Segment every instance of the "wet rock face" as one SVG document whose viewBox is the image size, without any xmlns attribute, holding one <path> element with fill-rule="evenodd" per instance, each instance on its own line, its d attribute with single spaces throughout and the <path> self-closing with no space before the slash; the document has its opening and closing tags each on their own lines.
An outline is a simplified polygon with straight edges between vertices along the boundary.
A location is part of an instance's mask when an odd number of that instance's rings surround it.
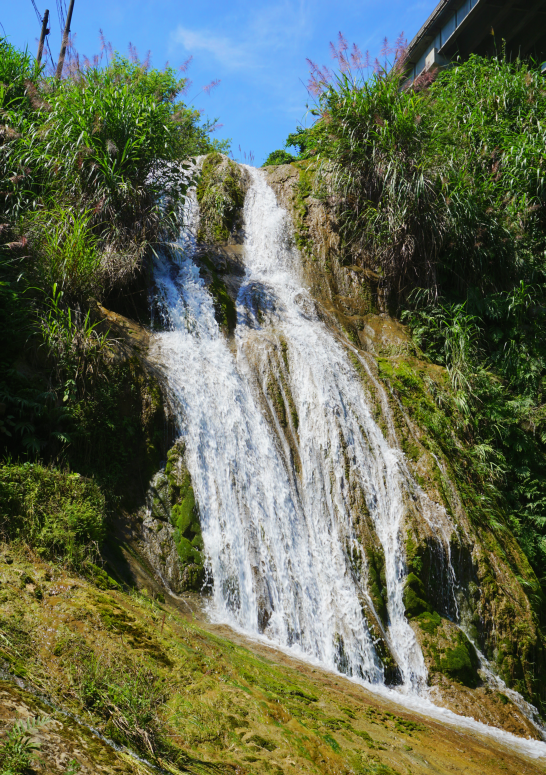
<svg viewBox="0 0 546 775">
<path fill-rule="evenodd" d="M 345 335 L 366 358 L 374 379 L 362 375 L 374 416 L 389 443 L 401 449 L 417 487 L 426 493 L 437 513 L 445 512 L 440 524 L 434 514 L 422 514 L 409 500 L 405 522 L 407 580 L 404 597 L 406 615 L 420 642 L 433 689 L 453 709 L 505 725 L 517 714 L 510 699 L 508 706 L 496 697 L 503 688 L 489 688 L 489 678 L 480 668 L 473 642 L 508 686 L 537 704 L 545 695 L 540 676 L 545 654 L 537 622 L 520 580 L 533 577 L 523 552 L 508 532 L 499 533 L 489 529 L 487 515 L 482 514 L 480 485 L 470 477 L 470 461 L 465 461 L 464 442 L 457 430 L 457 414 L 444 369 L 425 361 L 405 327 L 387 314 L 371 259 L 362 256 L 361 266 L 354 266 L 344 254 L 335 215 L 335 202 L 314 187 L 312 165 L 303 164 L 266 167 L 266 175 L 279 201 L 290 213 L 305 275 L 325 322 Z M 358 530 L 363 552 L 361 577 L 365 578 L 379 627 L 385 623 L 380 558 L 375 554 L 376 542 L 370 530 Z M 469 698 L 476 695 L 475 708 Z"/>
<path fill-rule="evenodd" d="M 243 205 L 249 182 L 247 171 L 222 154 L 214 153 L 204 159 L 201 169 L 201 175 L 197 188 L 197 197 L 200 213 L 197 239 L 198 243 L 194 258 L 214 300 L 216 320 L 225 334 L 232 334 L 236 324 L 236 299 L 244 272 L 242 256 L 244 238 Z"/>
<path fill-rule="evenodd" d="M 275 191 L 278 201 L 292 216 L 295 241 L 302 257 L 303 269 L 313 295 L 321 304 L 323 308 L 352 339 L 357 339 L 366 324 L 365 316 L 382 310 L 381 302 L 378 292 L 378 276 L 368 265 L 358 266 L 344 256 L 333 199 L 315 190 L 315 181 L 311 167 L 287 165 L 265 168 L 268 182 Z"/>
<path fill-rule="evenodd" d="M 192 590 L 198 591 L 202 589 L 205 577 L 203 550 L 203 542 L 199 521 L 199 514 L 189 473 L 184 462 L 184 445 L 179 440 L 168 453 L 165 469 L 158 472 L 152 481 L 147 498 L 147 504 L 143 514 L 142 529 L 142 552 L 165 584 L 176 593 Z"/>
</svg>

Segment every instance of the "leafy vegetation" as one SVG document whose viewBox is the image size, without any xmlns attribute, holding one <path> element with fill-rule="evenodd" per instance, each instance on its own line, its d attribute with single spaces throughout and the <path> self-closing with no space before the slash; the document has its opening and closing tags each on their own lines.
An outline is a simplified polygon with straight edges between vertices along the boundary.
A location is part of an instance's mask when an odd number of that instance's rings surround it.
<svg viewBox="0 0 546 775">
<path fill-rule="evenodd" d="M 47 717 L 39 717 L 33 720 L 15 722 L 9 731 L 5 742 L 0 745 L 0 775 L 24 775 L 34 762 L 36 752 L 40 746 L 29 737 L 34 731 L 48 722 Z"/>
<path fill-rule="evenodd" d="M 296 132 L 290 134 L 287 139 L 285 145 L 285 149 L 273 151 L 268 156 L 263 166 L 274 166 L 293 162 L 306 160 L 312 158 L 316 153 L 313 127 L 309 128 L 298 127 Z M 296 148 L 297 154 L 293 155 L 286 150 L 286 148 Z"/>
<path fill-rule="evenodd" d="M 71 566 L 81 568 L 98 557 L 100 545 L 105 533 L 105 499 L 98 486 L 91 480 L 85 479 L 77 473 L 67 473 L 33 463 L 9 464 L 0 467 L 0 530 L 3 540 L 29 544 L 38 555 L 67 563 Z"/>
<path fill-rule="evenodd" d="M 111 331 L 102 324 L 96 301 L 115 304 L 121 290 L 146 297 L 148 255 L 153 245 L 178 233 L 181 208 L 190 178 L 188 158 L 228 146 L 210 138 L 214 122 L 200 122 L 199 113 L 180 100 L 188 81 L 169 66 L 160 71 L 139 60 L 133 47 L 126 58 L 106 46 L 107 60 L 81 65 L 75 58 L 61 81 L 46 75 L 29 55 L 0 38 L 0 210 L 0 441 L 11 459 L 41 460 L 97 477 L 110 495 L 120 479 L 129 448 L 147 450 L 136 466 L 142 476 L 150 476 L 152 449 L 157 440 L 147 425 L 159 403 L 154 388 L 138 368 L 119 366 L 113 355 Z M 124 396 L 140 427 L 134 428 L 127 412 L 119 409 Z"/>
<path fill-rule="evenodd" d="M 109 738 L 122 745 L 128 745 L 146 755 L 156 756 L 158 747 L 165 749 L 165 741 L 161 733 L 161 719 L 158 712 L 166 700 L 168 688 L 167 682 L 153 667 L 137 659 L 122 659 L 117 653 L 106 660 L 100 658 L 80 641 L 76 639 L 57 649 L 66 658 L 71 655 L 70 693 L 87 709 L 106 722 L 104 730 Z"/>
</svg>

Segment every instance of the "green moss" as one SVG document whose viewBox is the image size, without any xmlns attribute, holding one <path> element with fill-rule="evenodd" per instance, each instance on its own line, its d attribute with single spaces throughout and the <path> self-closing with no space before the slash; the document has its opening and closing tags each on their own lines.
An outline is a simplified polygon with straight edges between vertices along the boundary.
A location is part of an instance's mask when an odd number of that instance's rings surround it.
<svg viewBox="0 0 546 775">
<path fill-rule="evenodd" d="M 224 327 L 230 332 L 234 331 L 237 320 L 237 313 L 235 304 L 228 292 L 225 284 L 216 274 L 209 288 L 214 300 L 216 317 L 220 325 Z"/>
<path fill-rule="evenodd" d="M 284 363 L 287 373 L 289 373 L 290 369 L 288 357 L 288 344 L 286 340 L 281 336 L 280 341 L 282 359 Z"/>
<path fill-rule="evenodd" d="M 385 627 L 387 625 L 388 618 L 387 603 L 387 594 L 384 553 L 382 547 L 366 547 L 366 553 L 368 561 L 368 590 L 376 612 Z"/>
<path fill-rule="evenodd" d="M 235 328 L 237 320 L 237 315 L 236 306 L 228 291 L 225 283 L 221 278 L 218 273 L 214 262 L 209 255 L 205 253 L 199 256 L 200 264 L 204 266 L 209 276 L 207 279 L 209 282 L 208 289 L 213 298 L 216 321 L 228 333 L 232 333 Z"/>
<path fill-rule="evenodd" d="M 426 611 L 414 617 L 418 622 L 421 629 L 425 632 L 431 635 L 436 635 L 438 628 L 441 624 L 441 616 L 435 611 L 430 612 Z"/>
<path fill-rule="evenodd" d="M 252 743 L 260 748 L 270 751 L 275 750 L 278 746 L 271 741 L 266 739 L 258 734 L 254 734 L 245 742 Z"/>
<path fill-rule="evenodd" d="M 399 717 L 395 717 L 395 729 L 400 732 L 404 733 L 411 734 L 415 732 L 420 732 L 425 731 L 425 727 L 421 724 L 410 720 Z"/>
<path fill-rule="evenodd" d="M 277 381 L 272 377 L 268 383 L 268 392 L 272 399 L 275 411 L 276 414 L 280 423 L 283 428 L 287 428 L 287 418 L 284 400 Z"/>
<path fill-rule="evenodd" d="M 296 436 L 299 425 L 299 418 L 295 404 L 289 384 L 283 371 L 280 369 L 276 376 L 271 376 L 268 382 L 268 392 L 272 400 L 277 417 L 282 428 L 289 428 L 289 416 L 292 422 L 292 428 Z M 289 371 L 288 367 L 287 344 L 281 340 L 281 357 L 282 361 L 285 365 L 287 371 Z"/>
<path fill-rule="evenodd" d="M 456 681 L 471 688 L 475 688 L 477 686 L 479 679 L 477 672 L 479 665 L 479 660 L 473 646 L 465 635 L 460 630 L 457 634 L 456 645 L 452 648 L 447 648 L 439 661 L 438 667 L 439 671 Z"/>
<path fill-rule="evenodd" d="M 423 568 L 423 559 L 420 552 L 420 547 L 413 539 L 411 535 L 408 535 L 405 546 L 406 552 L 406 560 L 409 571 L 419 576 Z"/>
<path fill-rule="evenodd" d="M 404 437 L 401 442 L 401 446 L 404 453 L 409 459 L 415 462 L 421 457 L 422 452 L 419 446 L 411 440 L 406 437 Z"/>
<path fill-rule="evenodd" d="M 118 589 L 119 585 L 115 580 L 111 578 L 105 570 L 91 563 L 87 563 L 85 567 L 86 576 L 91 579 L 96 586 L 100 589 L 106 590 L 109 589 Z"/>
<path fill-rule="evenodd" d="M 171 520 L 173 525 L 180 531 L 181 535 L 185 535 L 190 532 L 194 534 L 199 532 L 199 524 L 197 516 L 197 511 L 195 498 L 193 489 L 190 485 L 180 503 L 173 504 L 171 511 Z"/>
<path fill-rule="evenodd" d="M 199 511 L 191 481 L 191 477 L 184 463 L 185 446 L 180 442 L 176 443 L 167 454 L 167 463 L 165 469 L 165 483 L 162 488 L 163 502 L 162 507 L 170 520 L 174 528 L 174 540 L 181 566 L 184 589 L 201 590 L 204 578 L 204 562 L 203 551 L 204 547 L 199 518 Z"/>
<path fill-rule="evenodd" d="M 312 194 L 314 183 L 314 173 L 313 169 L 298 167 L 299 173 L 299 177 L 294 196 L 294 236 L 297 248 L 303 253 L 312 257 L 313 250 L 313 246 L 306 220 L 308 209 L 307 199 Z"/>
<path fill-rule="evenodd" d="M 406 616 L 410 619 L 417 617 L 425 612 L 431 612 L 431 608 L 429 604 L 426 600 L 426 592 L 422 581 L 413 573 L 409 573 L 405 583 L 404 592 L 404 601 Z"/>
</svg>

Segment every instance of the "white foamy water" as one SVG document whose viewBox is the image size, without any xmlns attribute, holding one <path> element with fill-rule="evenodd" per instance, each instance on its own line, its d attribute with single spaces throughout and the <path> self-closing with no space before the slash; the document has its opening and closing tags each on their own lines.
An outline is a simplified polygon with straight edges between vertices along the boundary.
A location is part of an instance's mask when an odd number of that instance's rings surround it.
<svg viewBox="0 0 546 775">
<path fill-rule="evenodd" d="M 159 355 L 178 414 L 180 430 L 186 443 L 186 460 L 198 501 L 207 561 L 213 582 L 210 611 L 213 618 L 354 679 L 383 686 L 384 670 L 365 611 L 374 608 L 366 588 L 366 562 L 357 573 L 350 558 L 359 552 L 355 522 L 355 491 L 361 492 L 363 508 L 384 551 L 388 620 L 382 634 L 396 660 L 408 701 L 430 715 L 431 703 L 416 696 L 426 694 L 426 670 L 422 654 L 404 614 L 403 591 L 405 576 L 402 530 L 407 498 L 411 497 L 431 526 L 438 525 L 439 538 L 445 533 L 445 518 L 410 479 L 401 451 L 390 446 L 373 418 L 360 378 L 343 345 L 318 316 L 314 301 L 301 280 L 300 257 L 293 244 L 288 218 L 260 171 L 247 167 L 252 182 L 245 201 L 244 277 L 238 294 L 235 346 L 230 348 L 215 319 L 213 301 L 194 261 L 194 240 L 186 237 L 179 254 L 156 261 L 155 280 L 169 329 L 156 337 Z M 191 219 L 194 229 L 198 214 L 194 201 Z"/>
</svg>

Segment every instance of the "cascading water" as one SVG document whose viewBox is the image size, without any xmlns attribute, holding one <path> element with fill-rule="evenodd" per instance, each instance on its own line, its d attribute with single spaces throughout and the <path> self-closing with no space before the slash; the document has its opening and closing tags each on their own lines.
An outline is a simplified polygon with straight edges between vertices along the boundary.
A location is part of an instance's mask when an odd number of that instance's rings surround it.
<svg viewBox="0 0 546 775">
<path fill-rule="evenodd" d="M 251 181 L 245 203 L 244 275 L 237 298 L 237 322 L 234 339 L 228 341 L 217 324 L 213 300 L 200 273 L 195 237 L 199 215 L 195 197 L 188 199 L 186 227 L 178 246 L 157 259 L 155 270 L 158 306 L 162 312 L 166 329 L 156 337 L 156 362 L 163 371 L 186 450 L 186 460 L 199 506 L 201 526 L 212 584 L 210 616 L 324 666 L 372 683 L 380 693 L 384 683 L 395 683 L 384 646 L 395 660 L 406 707 L 478 733 L 493 734 L 499 742 L 536 757 L 544 756 L 544 743 L 518 738 L 432 704 L 426 697 L 426 670 L 422 654 L 404 614 L 403 593 L 406 573 L 402 540 L 405 516 L 412 507 L 427 524 L 440 550 L 448 584 L 446 613 L 457 613 L 455 578 L 450 558 L 450 537 L 453 527 L 444 509 L 431 502 L 411 477 L 401 452 L 385 440 L 394 426 L 384 391 L 356 350 L 324 322 L 302 279 L 299 254 L 292 242 L 290 221 L 258 170 L 246 168 Z M 359 523 L 362 519 L 370 525 L 384 557 L 387 616 L 379 616 L 368 591 L 367 562 L 359 536 Z M 361 378 L 364 371 L 375 388 L 387 427 L 385 436 L 375 421 Z"/>
<path fill-rule="evenodd" d="M 213 301 L 193 259 L 194 242 L 189 239 L 176 259 L 166 256 L 157 262 L 155 278 L 169 330 L 159 335 L 157 342 L 186 443 L 186 457 L 200 509 L 201 526 L 213 584 L 212 615 L 342 671 L 375 683 L 385 679 L 369 612 L 374 606 L 353 565 L 359 550 L 354 527 L 355 496 L 371 521 L 384 553 L 388 619 L 382 633 L 396 661 L 405 687 L 419 689 L 426 685 L 424 659 L 404 615 L 403 592 L 405 573 L 400 533 L 408 496 L 420 497 L 409 479 L 401 452 L 389 446 L 373 418 L 359 376 L 344 346 L 322 321 L 301 279 L 300 257 L 292 242 L 288 217 L 259 171 L 248 167 L 251 182 L 245 205 L 244 277 L 237 300 L 238 313 L 234 354 L 215 321 Z M 199 217 L 193 202 L 193 220 Z"/>
</svg>

